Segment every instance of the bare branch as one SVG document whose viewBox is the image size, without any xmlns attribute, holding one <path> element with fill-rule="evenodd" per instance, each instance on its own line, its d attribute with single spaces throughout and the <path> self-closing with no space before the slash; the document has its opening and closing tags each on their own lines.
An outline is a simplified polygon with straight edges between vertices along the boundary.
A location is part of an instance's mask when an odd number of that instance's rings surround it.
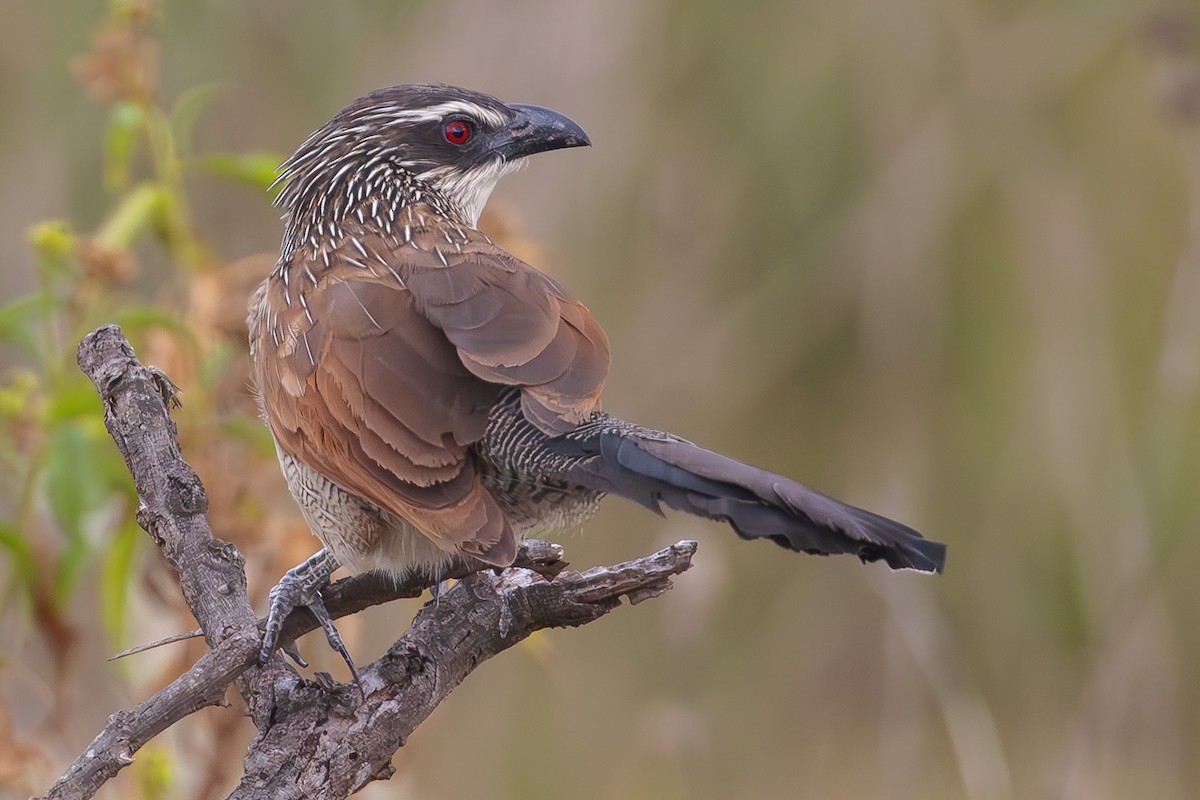
<svg viewBox="0 0 1200 800">
<path fill-rule="evenodd" d="M 105 405 L 105 421 L 132 474 L 141 503 L 137 518 L 177 571 L 185 598 L 212 649 L 182 676 L 133 710 L 118 712 L 44 797 L 86 799 L 132 760 L 135 752 L 155 735 L 199 708 L 223 703 L 227 685 L 236 683 L 260 732 L 246 756 L 246 774 L 232 798 L 297 796 L 344 797 L 373 780 L 391 776 L 390 760 L 409 735 L 476 666 L 542 628 L 583 625 L 618 607 L 623 596 L 635 603 L 668 590 L 671 577 L 688 569 L 696 544 L 685 541 L 637 560 L 582 572 L 566 571 L 560 546 L 533 540 L 523 543 L 515 565 L 499 573 L 465 562 L 447 576 L 462 579 L 418 613 L 411 628 L 380 658 L 362 670 L 364 697 L 353 687 L 305 680 L 278 657 L 261 670 L 255 661 L 262 632 L 247 597 L 242 555 L 229 543 L 213 538 L 207 517 L 207 497 L 197 476 L 180 454 L 167 406 L 174 401 L 174 386 L 162 372 L 141 365 L 117 326 L 104 326 L 83 340 L 78 363 L 96 386 Z M 431 580 L 418 576 L 399 582 L 365 574 L 337 582 L 322 593 L 328 610 L 335 618 L 402 597 L 416 597 L 430 587 Z M 281 639 L 286 643 L 316 627 L 315 620 L 302 609 L 288 617 Z M 297 751 L 312 755 L 296 760 Z"/>
<path fill-rule="evenodd" d="M 351 686 L 340 687 L 336 697 L 311 683 L 295 682 L 280 699 L 289 712 L 289 724 L 263 730 L 246 762 L 246 775 L 230 799 L 261 800 L 283 796 L 290 790 L 301 796 L 343 798 L 373 780 L 390 776 L 390 759 L 410 734 L 476 666 L 542 628 L 576 626 L 591 622 L 620 605 L 620 597 L 667 589 L 670 577 L 688 569 L 696 543 L 682 542 L 646 557 L 612 567 L 600 567 L 584 573 L 565 572 L 553 581 L 524 568 L 509 568 L 498 576 L 486 570 L 469 576 L 420 611 L 409 630 L 381 658 L 362 671 L 364 698 Z M 306 759 L 295 759 L 296 752 L 306 752 Z"/>
<path fill-rule="evenodd" d="M 206 706 L 224 704 L 225 688 L 253 663 L 259 642 L 256 627 L 251 627 L 225 639 L 217 648 L 204 655 L 190 670 L 131 711 L 119 711 L 110 717 L 107 725 L 43 797 L 49 800 L 81 800 L 92 797 L 98 789 L 121 769 L 133 762 L 133 754 L 149 740 L 179 720 Z"/>
<path fill-rule="evenodd" d="M 185 632 L 178 633 L 149 642 L 129 647 L 109 657 L 108 661 L 114 661 L 161 647 L 167 645 L 204 636 L 200 628 Z"/>
<path fill-rule="evenodd" d="M 213 537 L 207 516 L 208 498 L 197 475 L 182 457 L 176 438 L 176 428 L 169 416 L 166 401 L 175 397 L 171 384 L 160 371 L 143 367 L 117 325 L 106 325 L 85 337 L 78 350 L 78 365 L 94 383 L 104 404 L 106 426 L 121 452 L 133 478 L 141 505 L 137 513 L 138 522 L 161 548 L 178 575 L 185 599 L 211 647 L 238 630 L 257 623 L 247 597 L 243 555 L 231 544 Z"/>
</svg>

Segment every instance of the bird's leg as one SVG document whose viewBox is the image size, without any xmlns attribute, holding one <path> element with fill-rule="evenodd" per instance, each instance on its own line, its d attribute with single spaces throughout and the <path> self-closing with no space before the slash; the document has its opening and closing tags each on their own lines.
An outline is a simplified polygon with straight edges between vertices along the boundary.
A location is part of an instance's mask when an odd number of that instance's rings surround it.
<svg viewBox="0 0 1200 800">
<path fill-rule="evenodd" d="M 361 686 L 357 669 L 347 650 L 341 637 L 321 598 L 320 590 L 328 584 L 329 576 L 341 565 L 328 549 L 322 549 L 304 562 L 288 571 L 269 594 L 269 607 L 263 640 L 259 656 L 259 664 L 265 664 L 275 649 L 284 621 L 294 608 L 303 606 L 309 609 L 321 625 L 328 643 L 346 662 L 356 682 Z M 308 666 L 294 646 L 285 649 L 286 653 L 302 666 Z"/>
</svg>

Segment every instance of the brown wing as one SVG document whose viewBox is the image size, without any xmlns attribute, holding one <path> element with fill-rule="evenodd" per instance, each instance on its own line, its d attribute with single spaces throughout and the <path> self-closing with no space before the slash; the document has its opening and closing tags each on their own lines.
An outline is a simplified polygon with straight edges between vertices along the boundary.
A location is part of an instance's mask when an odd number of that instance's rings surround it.
<svg viewBox="0 0 1200 800">
<path fill-rule="evenodd" d="M 439 230 L 417 215 L 408 221 L 403 240 L 350 229 L 342 246 L 310 262 L 293 264 L 289 285 L 274 277 L 264 286 L 270 313 L 258 328 L 256 374 L 269 423 L 281 448 L 355 494 L 406 519 L 444 549 L 466 552 L 498 564 L 510 563 L 516 550 L 511 527 L 481 482 L 469 446 L 482 437 L 490 409 L 504 385 L 521 385 L 525 411 L 544 431 L 567 431 L 595 409 L 608 367 L 608 345 L 602 330 L 557 284 L 468 229 Z"/>
<path fill-rule="evenodd" d="M 480 483 L 468 446 L 481 436 L 497 390 L 468 373 L 441 332 L 412 310 L 411 297 L 401 289 L 369 279 L 340 280 L 332 275 L 307 293 L 303 307 L 294 306 L 279 316 L 281 339 L 275 359 L 266 354 L 258 359 L 258 380 L 267 416 L 280 448 L 356 495 L 407 520 L 443 549 L 468 552 L 496 564 L 510 563 L 515 553 L 514 534 L 497 505 Z M 268 294 L 286 292 L 286 286 L 268 286 Z"/>
<path fill-rule="evenodd" d="M 550 435 L 570 431 L 597 410 L 610 362 L 608 338 L 583 305 L 567 294 L 555 281 L 482 238 L 448 253 L 436 244 L 435 262 L 412 270 L 405 279 L 420 312 L 444 332 L 468 370 L 488 382 L 522 386 L 522 408 L 527 418 Z M 425 237 L 413 237 L 414 245 L 423 246 Z"/>
</svg>

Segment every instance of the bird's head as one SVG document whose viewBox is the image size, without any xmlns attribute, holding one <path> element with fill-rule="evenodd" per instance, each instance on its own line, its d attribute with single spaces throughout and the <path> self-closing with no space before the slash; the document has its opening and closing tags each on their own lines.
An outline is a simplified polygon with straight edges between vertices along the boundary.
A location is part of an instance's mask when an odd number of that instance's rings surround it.
<svg viewBox="0 0 1200 800">
<path fill-rule="evenodd" d="M 462 222 L 474 225 L 498 179 L 518 168 L 527 156 L 555 149 L 591 144 L 583 128 L 562 114 L 539 106 L 506 104 L 486 94 L 440 84 L 414 84 L 379 89 L 352 102 L 325 125 L 312 134 L 280 168 L 279 181 L 287 183 L 276 201 L 292 215 L 315 213 L 317 205 L 330 224 L 374 201 L 385 206 L 385 213 L 406 202 L 421 201 Z"/>
</svg>

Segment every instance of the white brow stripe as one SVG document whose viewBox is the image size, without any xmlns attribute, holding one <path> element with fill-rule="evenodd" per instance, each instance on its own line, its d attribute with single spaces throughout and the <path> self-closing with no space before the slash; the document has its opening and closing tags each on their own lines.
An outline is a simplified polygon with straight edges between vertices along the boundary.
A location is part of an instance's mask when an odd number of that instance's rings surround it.
<svg viewBox="0 0 1200 800">
<path fill-rule="evenodd" d="M 423 122 L 428 121 L 437 121 L 454 114 L 460 114 L 476 118 L 491 126 L 498 127 L 505 125 L 509 121 L 503 114 L 470 102 L 459 100 L 454 100 L 427 107 L 405 111 L 395 114 L 393 119 L 397 121 Z"/>
</svg>

